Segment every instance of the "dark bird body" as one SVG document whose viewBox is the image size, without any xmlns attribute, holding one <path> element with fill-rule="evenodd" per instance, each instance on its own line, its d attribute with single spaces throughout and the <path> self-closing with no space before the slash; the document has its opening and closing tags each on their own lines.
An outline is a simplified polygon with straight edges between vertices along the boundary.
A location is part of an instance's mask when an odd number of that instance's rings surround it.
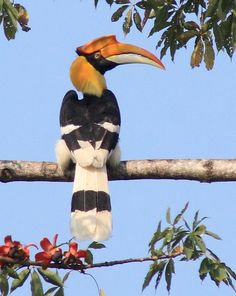
<svg viewBox="0 0 236 296">
<path fill-rule="evenodd" d="M 111 35 L 96 39 L 76 49 L 79 56 L 71 65 L 70 73 L 71 79 L 76 89 L 83 93 L 83 98 L 79 100 L 76 92 L 72 90 L 67 93 L 63 100 L 60 113 L 61 138 L 57 144 L 56 151 L 58 163 L 62 170 L 66 172 L 72 160 L 75 164 L 75 174 L 71 207 L 71 230 L 74 237 L 80 240 L 92 240 L 99 241 L 107 239 L 111 234 L 112 228 L 111 205 L 108 187 L 107 171 L 106 166 L 108 162 L 114 166 L 118 164 L 120 160 L 120 152 L 118 144 L 120 125 L 121 121 L 119 107 L 115 95 L 107 88 L 105 79 L 103 75 L 106 71 L 110 70 L 120 64 L 135 63 L 145 63 L 164 68 L 161 62 L 153 55 L 147 51 L 138 47 L 132 45 L 120 43 L 116 41 L 115 36 Z"/>
</svg>

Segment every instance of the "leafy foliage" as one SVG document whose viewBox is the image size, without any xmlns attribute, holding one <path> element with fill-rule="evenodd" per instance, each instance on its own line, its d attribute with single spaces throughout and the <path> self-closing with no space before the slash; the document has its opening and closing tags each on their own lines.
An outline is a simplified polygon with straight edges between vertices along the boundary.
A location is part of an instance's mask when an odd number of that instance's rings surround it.
<svg viewBox="0 0 236 296">
<path fill-rule="evenodd" d="M 22 286 L 23 286 L 24 283 L 27 279 L 30 274 L 30 270 L 28 269 L 23 269 L 19 274 L 16 272 L 17 271 L 13 269 L 11 270 L 17 274 L 17 276 L 13 281 L 11 287 L 11 292 L 12 292 L 18 288 Z M 8 269 L 8 275 L 10 275 L 9 271 L 12 269 Z"/>
<path fill-rule="evenodd" d="M 27 11 L 23 5 L 19 4 L 13 4 L 15 3 L 9 0 L 0 0 L 0 24 L 3 24 L 3 26 L 5 37 L 9 40 L 14 39 L 17 31 L 18 24 L 19 24 L 22 30 L 27 32 L 31 29 L 28 26 L 29 16 Z"/>
<path fill-rule="evenodd" d="M 147 36 L 151 36 L 158 33 L 161 34 L 157 43 L 156 47 L 161 49 L 161 59 L 169 52 L 172 60 L 175 58 L 176 51 L 182 48 L 186 48 L 188 44 L 193 48 L 190 61 L 191 68 L 199 67 L 203 60 L 208 71 L 213 68 L 215 59 L 215 50 L 220 51 L 225 51 L 231 59 L 236 48 L 236 2 L 232 0 L 146 0 L 139 1 L 119 0 L 109 1 L 109 5 L 115 4 L 120 6 L 113 14 L 111 18 L 113 22 L 117 21 L 123 17 L 123 30 L 124 34 L 128 34 L 133 24 L 141 33 L 147 23 L 152 26 Z"/>
<path fill-rule="evenodd" d="M 205 240 L 205 236 L 209 236 L 215 239 L 220 240 L 218 235 L 208 230 L 203 222 L 207 217 L 199 218 L 199 211 L 195 213 L 191 227 L 184 217 L 188 207 L 188 202 L 183 209 L 172 219 L 170 208 L 166 212 L 166 219 L 167 227 L 163 229 L 160 221 L 156 230 L 149 244 L 150 257 L 142 258 L 135 258 L 98 263 L 93 263 L 93 254 L 90 250 L 98 250 L 106 248 L 104 244 L 97 242 L 91 242 L 85 251 L 78 248 L 78 243 L 71 241 L 57 245 L 58 235 L 57 233 L 51 241 L 45 236 L 40 242 L 41 249 L 34 255 L 35 261 L 30 260 L 31 247 L 38 249 L 37 245 L 33 244 L 24 245 L 20 242 L 15 240 L 9 235 L 4 238 L 4 244 L 0 246 L 0 295 L 6 296 L 13 292 L 24 285 L 28 278 L 30 278 L 31 296 L 64 296 L 64 286 L 72 271 L 79 271 L 80 273 L 89 275 L 86 271 L 89 268 L 109 266 L 133 262 L 152 261 L 143 283 L 143 291 L 155 278 L 155 290 L 159 285 L 164 277 L 167 291 L 170 292 L 172 280 L 175 273 L 176 257 L 185 262 L 194 261 L 201 258 L 199 270 L 199 276 L 202 281 L 208 276 L 218 286 L 223 283 L 231 287 L 236 292 L 233 282 L 236 278 L 235 272 L 215 255 L 206 245 Z M 104 290 L 100 289 L 94 277 L 90 275 L 94 280 L 98 288 L 98 295 L 105 296 Z M 68 270 L 62 278 L 58 271 L 59 269 Z M 49 289 L 45 291 L 44 282 L 51 285 Z M 68 249 L 63 251 L 64 247 Z"/>
<path fill-rule="evenodd" d="M 236 278 L 235 272 L 215 255 L 206 245 L 204 239 L 204 235 L 220 240 L 218 235 L 208 230 L 202 222 L 207 218 L 199 218 L 199 211 L 196 212 L 191 225 L 183 218 L 189 204 L 186 204 L 184 208 L 172 220 L 170 208 L 166 213 L 166 221 L 168 225 L 166 228 L 162 229 L 160 222 L 149 244 L 149 250 L 151 257 L 135 260 L 140 262 L 145 261 L 153 261 L 144 280 L 143 288 L 144 290 L 155 277 L 155 288 L 156 290 L 164 274 L 167 289 L 169 293 L 171 287 L 172 277 L 175 272 L 175 258 L 179 258 L 182 261 L 193 261 L 202 258 L 199 269 L 199 276 L 202 281 L 209 275 L 210 279 L 218 286 L 223 283 L 230 287 L 236 292 L 233 282 Z M 50 249 L 50 261 L 43 264 L 41 264 L 42 268 L 36 268 L 37 263 L 43 263 L 29 261 L 29 246 L 36 246 L 32 244 L 25 246 L 17 241 L 13 241 L 10 235 L 5 238 L 5 244 L 0 246 L 0 291 L 2 296 L 5 296 L 22 286 L 31 274 L 30 284 L 32 296 L 44 295 L 45 296 L 59 296 L 64 295 L 64 285 L 73 269 L 78 270 L 84 273 L 85 268 L 94 263 L 91 251 L 87 250 L 78 250 L 78 245 L 70 240 L 68 243 L 62 244 L 59 246 L 68 245 L 69 250 L 63 253 L 55 259 L 53 249 L 57 252 L 59 247 L 56 243 L 58 235 L 56 235 L 52 243 L 46 238 L 41 240 L 40 244 L 44 251 Z M 62 279 L 57 272 L 47 268 L 51 262 L 55 262 L 49 267 L 68 269 L 72 268 L 72 270 L 66 273 Z M 91 249 L 99 249 L 106 248 L 104 244 L 93 242 L 87 247 Z M 104 266 L 112 266 L 114 262 L 119 265 L 119 261 L 112 261 L 111 265 L 107 262 L 99 264 L 94 264 L 98 267 Z M 45 293 L 44 290 L 42 280 L 53 285 Z M 120 261 L 120 263 L 131 262 L 132 259 Z M 98 295 L 105 295 L 101 288 Z M 81 262 L 80 258 L 84 258 L 84 263 Z M 87 257 L 85 253 L 89 254 L 89 260 Z M 10 286 L 10 279 L 13 280 Z M 64 260 L 69 258 L 71 260 Z"/>
<path fill-rule="evenodd" d="M 30 279 L 31 295 L 34 296 L 64 296 L 64 285 L 67 279 L 68 279 L 69 273 L 66 273 L 62 280 L 57 271 L 49 270 L 50 269 L 45 270 L 40 268 L 35 269 L 33 268 L 23 268 L 20 272 L 19 266 L 16 265 L 10 268 L 5 268 L 1 271 L 0 276 L 0 292 L 2 296 L 5 296 L 19 288 L 22 287 L 29 277 L 30 275 Z M 43 281 L 44 281 L 52 285 L 47 291 L 44 291 L 43 285 Z M 14 273 L 14 278 L 9 289 L 9 277 L 11 278 Z"/>
<path fill-rule="evenodd" d="M 149 29 L 148 36 L 159 34 L 155 48 L 160 48 L 161 59 L 169 52 L 173 62 L 177 51 L 190 45 L 192 49 L 190 64 L 192 68 L 199 67 L 202 62 L 204 62 L 207 70 L 211 70 L 214 66 L 215 58 L 215 51 L 225 51 L 231 59 L 232 58 L 236 47 L 236 2 L 233 0 L 143 0 L 139 1 L 127 0 L 108 0 L 104 1 L 110 6 L 117 5 L 111 17 L 111 22 L 116 22 L 123 18 L 122 28 L 125 35 L 129 33 L 134 25 L 139 32 L 143 32 L 145 26 L 149 23 Z M 3 25 L 5 37 L 9 40 L 14 39 L 19 24 L 23 31 L 29 31 L 31 27 L 28 27 L 29 16 L 25 7 L 20 4 L 16 4 L 11 0 L 0 0 L 0 25 Z M 95 7 L 97 7 L 99 0 L 94 0 Z"/>
<path fill-rule="evenodd" d="M 199 219 L 199 212 L 197 211 L 194 217 L 191 227 L 184 218 L 184 215 L 188 207 L 188 202 L 183 209 L 172 220 L 170 209 L 167 210 L 166 215 L 166 221 L 168 225 L 166 228 L 162 229 L 160 222 L 149 244 L 149 251 L 154 261 L 151 265 L 143 283 L 143 288 L 144 290 L 155 277 L 155 288 L 156 290 L 163 276 L 165 276 L 166 287 L 168 292 L 170 292 L 173 274 L 175 274 L 175 258 L 179 258 L 182 261 L 194 261 L 198 259 L 203 258 L 200 264 L 199 271 L 199 276 L 201 280 L 204 280 L 208 274 L 211 280 L 218 286 L 223 283 L 231 287 L 235 290 L 232 280 L 236 280 L 236 274 L 211 251 L 206 245 L 204 238 L 206 235 L 218 240 L 221 238 L 216 234 L 207 230 L 206 226 L 201 223 L 207 218 L 205 217 Z"/>
<path fill-rule="evenodd" d="M 94 241 L 94 242 L 91 243 L 88 247 L 88 248 L 95 249 L 99 249 L 106 248 L 106 246 L 104 244 L 100 243 Z"/>
</svg>

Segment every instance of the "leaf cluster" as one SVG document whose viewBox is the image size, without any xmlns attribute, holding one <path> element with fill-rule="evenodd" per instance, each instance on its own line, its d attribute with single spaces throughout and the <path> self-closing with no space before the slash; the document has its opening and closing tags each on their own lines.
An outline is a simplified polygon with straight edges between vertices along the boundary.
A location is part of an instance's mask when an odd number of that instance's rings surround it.
<svg viewBox="0 0 236 296">
<path fill-rule="evenodd" d="M 45 270 L 40 268 L 34 269 L 36 268 L 24 268 L 22 271 L 18 265 L 13 267 L 9 267 L 3 269 L 0 275 L 0 284 L 1 296 L 5 296 L 14 291 L 20 287 L 22 287 L 29 277 L 30 275 L 30 279 L 31 295 L 34 296 L 64 296 L 64 283 L 68 278 L 70 272 L 66 273 L 63 278 L 60 277 L 57 271 Z M 54 285 L 45 292 L 43 288 L 42 279 L 48 283 Z M 9 286 L 10 278 L 13 279 Z"/>
<path fill-rule="evenodd" d="M 235 273 L 212 252 L 206 245 L 205 236 L 209 236 L 220 241 L 220 237 L 216 234 L 208 230 L 202 222 L 207 218 L 205 217 L 199 219 L 199 211 L 196 212 L 192 224 L 188 224 L 184 218 L 184 214 L 188 207 L 188 202 L 183 209 L 172 220 L 171 217 L 170 209 L 167 210 L 166 215 L 166 222 L 168 226 L 162 230 L 161 223 L 160 222 L 149 244 L 149 251 L 154 261 L 151 265 L 143 283 L 143 290 L 147 287 L 154 278 L 155 280 L 155 290 L 160 283 L 163 276 L 165 277 L 166 287 L 169 293 L 171 287 L 172 277 L 175 272 L 175 258 L 177 258 L 181 261 L 194 261 L 198 259 L 203 258 L 200 264 L 199 271 L 199 276 L 202 281 L 209 274 L 211 279 L 218 287 L 222 282 L 231 287 L 235 290 L 232 280 L 236 280 Z"/>
<path fill-rule="evenodd" d="M 212 281 L 218 286 L 219 286 L 221 282 L 222 282 L 228 286 L 230 286 L 236 293 L 235 285 L 234 287 L 233 280 L 236 280 L 236 275 L 234 271 L 217 257 L 212 251 L 208 249 L 208 256 L 203 259 L 200 265 L 199 272 L 199 276 L 201 280 L 203 280 L 209 275 Z"/>
<path fill-rule="evenodd" d="M 113 14 L 111 18 L 113 22 L 117 21 L 123 17 L 123 30 L 124 34 L 128 34 L 133 24 L 141 33 L 148 22 L 152 28 L 147 35 L 161 34 L 157 42 L 156 47 L 161 49 L 160 55 L 162 59 L 169 51 L 172 60 L 174 61 L 176 52 L 180 49 L 186 48 L 188 44 L 193 48 L 190 61 L 191 68 L 199 67 L 203 60 L 208 71 L 213 68 L 215 59 L 215 51 L 225 51 L 231 59 L 236 46 L 236 4 L 234 0 L 148 0 L 144 0 L 135 2 L 130 0 L 114 0 L 112 1 L 105 1 L 110 5 L 115 4 L 119 6 Z M 97 6 L 98 0 L 94 1 Z"/>
<path fill-rule="evenodd" d="M 28 26 L 29 16 L 27 11 L 25 7 L 20 4 L 16 4 L 13 2 L 9 0 L 0 0 L 0 26 L 2 23 L 3 27 L 5 36 L 8 40 L 14 39 L 17 31 L 18 25 L 20 25 L 21 29 L 27 32 L 31 29 Z"/>
<path fill-rule="evenodd" d="M 199 67 L 202 62 L 204 62 L 207 70 L 211 70 L 214 66 L 216 52 L 222 51 L 226 52 L 229 57 L 232 58 L 236 47 L 236 2 L 233 0 L 143 0 L 139 1 L 127 0 L 108 0 L 104 1 L 110 6 L 117 5 L 117 6 L 111 17 L 111 21 L 115 22 L 123 18 L 122 28 L 125 35 L 128 34 L 133 26 L 140 32 L 142 32 L 147 23 L 150 29 L 147 36 L 158 35 L 156 48 L 160 48 L 161 59 L 169 52 L 173 62 L 177 51 L 190 45 L 192 49 L 190 64 L 192 68 Z M 11 0 L 0 0 L 0 22 L 3 26 L 5 37 L 9 40 L 14 39 L 19 25 L 23 31 L 29 31 L 31 27 L 28 27 L 29 15 L 25 7 L 20 4 L 16 4 Z M 98 4 L 99 0 L 93 0 L 96 7 Z"/>
</svg>

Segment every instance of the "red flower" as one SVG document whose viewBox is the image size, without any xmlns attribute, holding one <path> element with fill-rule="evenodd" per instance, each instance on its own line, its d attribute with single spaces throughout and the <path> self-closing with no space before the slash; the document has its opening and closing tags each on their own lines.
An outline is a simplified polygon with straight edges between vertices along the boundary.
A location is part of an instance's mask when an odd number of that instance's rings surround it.
<svg viewBox="0 0 236 296">
<path fill-rule="evenodd" d="M 69 245 L 69 251 L 64 252 L 64 260 L 63 260 L 65 264 L 72 264 L 76 263 L 78 264 L 82 264 L 82 260 L 81 262 L 80 258 L 86 258 L 87 256 L 87 251 L 85 250 L 79 250 L 78 252 L 78 244 L 75 242 L 71 242 Z"/>
<path fill-rule="evenodd" d="M 49 264 L 51 261 L 56 262 L 60 261 L 61 257 L 62 257 L 62 253 L 61 249 L 56 246 L 56 242 L 58 237 L 58 233 L 54 236 L 53 243 L 50 242 L 48 238 L 43 238 L 40 243 L 41 246 L 44 251 L 45 252 L 40 252 L 35 255 L 35 260 L 38 261 L 43 261 L 44 263 Z"/>
<path fill-rule="evenodd" d="M 24 246 L 18 241 L 12 241 L 12 237 L 10 236 L 6 236 L 4 240 L 5 244 L 0 246 L 0 256 L 7 257 L 8 257 L 22 261 L 23 260 L 27 260 L 29 257 L 29 247 L 32 246 L 36 247 L 37 249 L 37 246 L 33 244 L 31 244 Z M 1 264 L 0 262 L 0 266 L 4 266 L 4 262 L 2 262 Z"/>
</svg>

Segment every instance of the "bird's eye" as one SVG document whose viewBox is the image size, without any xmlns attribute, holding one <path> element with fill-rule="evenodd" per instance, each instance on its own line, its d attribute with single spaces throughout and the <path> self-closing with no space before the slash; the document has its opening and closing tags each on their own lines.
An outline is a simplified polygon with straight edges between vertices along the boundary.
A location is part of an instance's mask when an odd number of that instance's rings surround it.
<svg viewBox="0 0 236 296">
<path fill-rule="evenodd" d="M 94 57 L 96 60 L 100 59 L 101 55 L 100 52 L 96 52 L 94 55 Z"/>
</svg>

